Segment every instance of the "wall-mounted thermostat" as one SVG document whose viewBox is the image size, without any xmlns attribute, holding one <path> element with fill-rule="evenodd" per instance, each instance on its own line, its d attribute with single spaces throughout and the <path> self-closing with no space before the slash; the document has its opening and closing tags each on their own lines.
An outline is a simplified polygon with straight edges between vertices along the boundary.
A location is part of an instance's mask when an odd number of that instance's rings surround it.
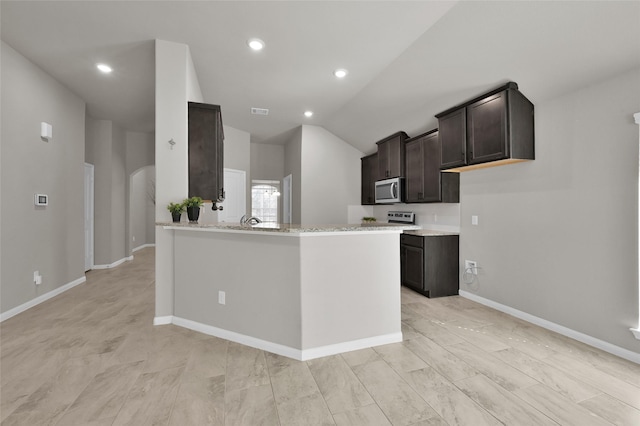
<svg viewBox="0 0 640 426">
<path fill-rule="evenodd" d="M 35 205 L 38 206 L 47 206 L 48 204 L 48 195 L 44 194 L 35 194 Z"/>
</svg>

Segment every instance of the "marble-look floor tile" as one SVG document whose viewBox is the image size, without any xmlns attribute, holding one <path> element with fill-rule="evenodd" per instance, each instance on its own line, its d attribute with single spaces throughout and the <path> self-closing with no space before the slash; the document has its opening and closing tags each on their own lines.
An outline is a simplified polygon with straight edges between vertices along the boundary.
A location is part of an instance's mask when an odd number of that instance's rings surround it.
<svg viewBox="0 0 640 426">
<path fill-rule="evenodd" d="M 319 389 L 332 413 L 337 413 L 371 405 L 374 401 L 348 365 L 340 355 L 332 356 L 309 361 L 308 360 L 307 364 L 317 384 Z"/>
<path fill-rule="evenodd" d="M 160 424 L 166 424 L 168 420 L 177 394 L 180 382 L 180 377 L 184 368 L 175 368 L 173 369 L 148 373 L 144 373 L 137 379 L 129 393 L 126 401 L 119 412 L 113 424 L 114 426 L 127 425 Z"/>
<path fill-rule="evenodd" d="M 273 395 L 270 384 L 248 387 L 231 391 L 227 390 L 225 396 L 225 425 L 230 426 L 257 425 L 266 426 L 279 426 L 280 424 Z"/>
<path fill-rule="evenodd" d="M 375 350 L 370 348 L 365 349 L 343 353 L 341 355 L 347 364 L 352 368 L 360 365 L 377 361 L 381 359 L 379 355 Z"/>
<path fill-rule="evenodd" d="M 138 361 L 131 363 L 112 366 L 96 376 L 82 392 L 69 408 L 56 426 L 69 426 L 80 425 L 106 418 L 115 418 L 125 401 L 128 393 L 141 372 L 144 361 Z"/>
<path fill-rule="evenodd" d="M 545 385 L 549 388 L 574 402 L 578 402 L 595 396 L 601 394 L 600 391 L 555 367 L 531 357 L 515 349 L 509 349 L 491 353 L 496 357 L 541 383 Z"/>
<path fill-rule="evenodd" d="M 249 387 L 270 384 L 267 366 L 264 352 L 257 349 L 245 346 L 235 343 L 229 343 L 227 352 L 226 391 L 241 389 Z"/>
<path fill-rule="evenodd" d="M 603 394 L 581 402 L 580 405 L 614 425 L 620 426 L 635 425 L 640 425 L 640 410 L 634 408 L 606 394 Z"/>
<path fill-rule="evenodd" d="M 322 426 L 335 425 L 334 421 L 324 400 L 319 392 L 297 398 L 289 400 L 285 402 L 277 404 L 277 409 L 281 426 Z"/>
<path fill-rule="evenodd" d="M 354 368 L 354 372 L 393 425 L 410 425 L 437 416 L 434 410 L 388 365 L 383 360 L 361 365 Z"/>
<path fill-rule="evenodd" d="M 454 345 L 448 346 L 447 350 L 464 361 L 483 374 L 507 390 L 511 391 L 522 388 L 534 385 L 540 383 L 516 369 L 506 364 L 492 354 L 487 353 L 476 347 L 468 343 L 461 343 Z"/>
<path fill-rule="evenodd" d="M 426 337 L 422 337 L 414 339 L 410 341 L 404 342 L 407 348 L 409 349 L 429 365 L 452 381 L 458 380 L 478 374 L 477 370 L 459 358 Z"/>
<path fill-rule="evenodd" d="M 271 377 L 271 383 L 275 400 L 278 405 L 293 400 L 314 394 L 319 393 L 318 387 L 306 363 L 301 362 L 290 366 Z"/>
<path fill-rule="evenodd" d="M 333 415 L 336 425 L 341 426 L 391 426 L 391 424 L 384 414 L 376 404 L 366 406 L 357 408 L 348 411 L 344 411 Z"/>
<path fill-rule="evenodd" d="M 470 425 L 479 426 L 484 425 L 499 426 L 501 423 L 494 417 L 467 396 L 443 376 L 430 367 L 424 369 L 401 373 L 402 378 L 445 420 L 448 425 Z"/>
<path fill-rule="evenodd" d="M 183 381 L 180 386 L 168 425 L 173 426 L 196 425 L 200 426 L 215 425 L 224 426 L 225 398 L 225 377 L 221 375 L 216 377 L 204 377 L 200 379 L 193 378 L 188 381 Z"/>
<path fill-rule="evenodd" d="M 572 401 L 561 395 L 555 394 L 553 390 L 541 384 L 515 391 L 514 393 L 539 411 L 560 424 L 574 424 L 587 426 L 610 426 L 610 423 L 593 413 Z"/>
<path fill-rule="evenodd" d="M 640 410 L 640 388 L 633 385 L 594 368 L 588 364 L 578 360 L 570 355 L 560 353 L 543 360 L 546 363 L 556 367 L 599 390 L 610 395 L 635 408 Z"/>
<path fill-rule="evenodd" d="M 417 319 L 407 320 L 406 323 L 419 333 L 439 344 L 445 346 L 464 342 L 465 340 L 447 330 L 441 325 L 430 319 L 424 318 Z"/>
<path fill-rule="evenodd" d="M 458 336 L 477 347 L 487 352 L 492 352 L 510 348 L 510 346 L 501 340 L 487 333 L 484 329 L 485 324 L 479 323 L 473 320 L 468 320 L 463 322 L 456 320 L 443 325 L 445 329 Z"/>
<path fill-rule="evenodd" d="M 182 381 L 199 380 L 203 378 L 210 378 L 220 376 L 226 374 L 227 355 L 228 342 L 221 339 L 213 338 L 195 341 L 189 344 L 192 349 L 186 363 L 185 369 L 182 377 Z"/>
<path fill-rule="evenodd" d="M 507 425 L 529 426 L 558 425 L 554 421 L 516 396 L 483 375 L 478 375 L 473 377 L 458 381 L 454 384 L 463 392 L 499 420 Z"/>
<path fill-rule="evenodd" d="M 409 349 L 404 342 L 400 343 L 396 343 L 375 347 L 374 349 L 383 359 L 388 364 L 395 370 L 398 372 L 405 371 L 409 371 L 421 369 L 428 365 Z"/>
</svg>

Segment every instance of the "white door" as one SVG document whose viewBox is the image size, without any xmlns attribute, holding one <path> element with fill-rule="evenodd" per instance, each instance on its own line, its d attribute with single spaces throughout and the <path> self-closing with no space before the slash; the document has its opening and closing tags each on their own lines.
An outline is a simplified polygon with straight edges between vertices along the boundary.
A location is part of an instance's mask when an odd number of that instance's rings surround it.
<svg viewBox="0 0 640 426">
<path fill-rule="evenodd" d="M 219 222 L 224 222 L 239 223 L 242 216 L 246 214 L 246 171 L 230 169 L 224 168 L 224 179 L 225 201 L 219 205 L 223 206 L 223 210 L 219 211 L 218 218 Z"/>
<path fill-rule="evenodd" d="M 283 213 L 283 223 L 291 223 L 292 210 L 291 197 L 292 190 L 291 186 L 292 182 L 292 176 L 291 174 L 283 178 L 283 184 L 282 199 L 283 207 L 282 205 Z"/>
<path fill-rule="evenodd" d="M 85 162 L 84 173 L 84 213 L 85 257 L 85 271 L 92 269 L 94 265 L 94 166 Z"/>
</svg>

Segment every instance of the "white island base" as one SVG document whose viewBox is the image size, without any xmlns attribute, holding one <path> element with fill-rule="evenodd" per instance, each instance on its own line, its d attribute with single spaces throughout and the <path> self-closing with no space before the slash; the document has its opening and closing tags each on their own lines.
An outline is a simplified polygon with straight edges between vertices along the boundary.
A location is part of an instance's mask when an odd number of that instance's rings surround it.
<svg viewBox="0 0 640 426">
<path fill-rule="evenodd" d="M 299 360 L 305 360 L 385 344 L 402 341 L 400 297 L 400 262 L 399 237 L 402 227 L 363 227 L 314 229 L 310 232 L 302 229 L 275 230 L 216 226 L 179 226 L 164 225 L 164 230 L 172 230 L 174 243 L 174 310 L 170 323 Z"/>
</svg>

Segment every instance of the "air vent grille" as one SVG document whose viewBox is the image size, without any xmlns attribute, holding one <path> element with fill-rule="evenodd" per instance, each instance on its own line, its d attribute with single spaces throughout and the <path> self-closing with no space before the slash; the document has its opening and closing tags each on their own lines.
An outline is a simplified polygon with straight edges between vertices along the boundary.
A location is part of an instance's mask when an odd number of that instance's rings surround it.
<svg viewBox="0 0 640 426">
<path fill-rule="evenodd" d="M 256 115 L 268 115 L 269 111 L 268 109 L 262 108 L 256 108 L 252 107 L 251 110 L 251 114 Z"/>
</svg>

